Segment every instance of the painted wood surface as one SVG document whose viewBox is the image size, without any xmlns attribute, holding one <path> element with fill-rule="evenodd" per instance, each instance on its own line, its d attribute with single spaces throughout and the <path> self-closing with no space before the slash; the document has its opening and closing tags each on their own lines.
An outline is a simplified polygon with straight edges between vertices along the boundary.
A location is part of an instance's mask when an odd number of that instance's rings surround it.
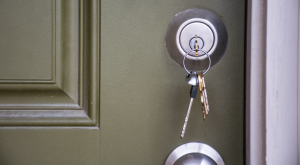
<svg viewBox="0 0 300 165">
<path fill-rule="evenodd" d="M 33 0 L 28 2 L 22 1 L 0 1 L 0 20 L 1 24 L 0 29 L 0 55 L 1 59 L 0 66 L 0 126 L 98 126 L 99 98 L 99 74 L 100 70 L 99 51 L 99 12 L 98 1 L 74 1 L 63 0 L 41 1 Z M 42 23 L 44 26 L 37 26 Z M 49 75 L 45 77 L 40 75 Z"/>
<path fill-rule="evenodd" d="M 247 49 L 246 84 L 246 165 L 261 165 L 265 163 L 265 68 L 266 36 L 266 2 L 258 0 L 252 0 L 248 1 L 247 36 Z"/>
<path fill-rule="evenodd" d="M 299 1 L 295 0 L 287 1 L 266 1 L 253 0 L 248 1 L 247 52 L 247 60 L 246 113 L 246 165 L 264 165 L 299 164 L 300 142 L 299 144 L 300 130 L 300 113 L 298 112 L 300 108 L 300 66 L 299 68 L 300 60 L 299 55 L 300 49 L 300 45 L 299 41 L 300 37 L 300 17 L 299 13 L 300 5 Z"/>
<path fill-rule="evenodd" d="M 275 1 L 267 1 L 267 10 L 266 57 L 266 165 L 280 165 L 284 164 L 293 165 L 299 164 L 299 160 L 298 145 L 299 141 L 298 134 L 298 114 L 299 94 L 298 90 L 299 86 L 298 80 L 299 54 L 299 1 L 297 0 L 284 1 L 277 0 Z"/>
<path fill-rule="evenodd" d="M 144 164 L 154 165 L 163 164 L 171 151 L 178 146 L 186 142 L 197 141 L 209 144 L 219 152 L 227 164 L 236 165 L 243 164 L 244 158 L 244 117 L 244 65 L 245 1 L 235 0 L 189 0 L 181 1 L 167 0 L 163 1 L 135 0 L 52 0 L 51 3 L 60 6 L 51 6 L 49 2 L 37 0 L 1 0 L 0 5 L 7 15 L 13 15 L 22 12 L 22 18 L 26 17 L 27 21 L 20 22 L 19 28 L 5 29 L 9 32 L 15 29 L 22 31 L 22 23 L 26 22 L 26 27 L 30 24 L 39 24 L 40 19 L 31 19 L 41 16 L 49 24 L 48 31 L 51 27 L 51 22 L 56 19 L 56 33 L 45 32 L 47 44 L 36 41 L 42 45 L 31 49 L 32 44 L 23 37 L 26 33 L 20 33 L 22 47 L 16 46 L 11 55 L 3 54 L 2 63 L 14 61 L 4 59 L 14 56 L 22 56 L 22 54 L 13 54 L 15 50 L 20 52 L 25 47 L 25 55 L 31 57 L 38 56 L 37 60 L 41 62 L 34 69 L 28 68 L 35 66 L 20 65 L 21 69 L 16 68 L 0 73 L 0 87 L 2 105 L 9 103 L 14 105 L 27 104 L 22 106 L 6 107 L 0 105 L 0 118 L 0 164 L 18 165 L 51 164 L 101 164 L 106 165 L 123 164 L 127 165 Z M 198 95 L 195 99 L 184 139 L 179 138 L 188 106 L 190 86 L 184 80 L 186 73 L 184 69 L 174 63 L 167 53 L 164 41 L 165 32 L 170 21 L 178 12 L 195 7 L 209 10 L 217 14 L 226 26 L 229 38 L 226 52 L 223 58 L 205 76 L 207 90 L 211 110 L 204 123 L 202 119 L 201 102 Z M 73 111 L 67 106 L 54 107 L 67 101 L 57 98 L 59 94 L 81 107 Z M 54 62 L 56 69 L 55 81 L 47 81 L 52 74 L 49 68 Z M 0 43 L 6 44 L 10 39 L 16 43 L 20 40 L 7 36 L 0 38 Z M 58 85 L 60 93 L 53 93 L 53 100 L 47 88 Z M 36 62 L 25 57 L 16 60 L 32 65 Z M 18 76 L 9 75 L 9 73 L 21 74 L 26 70 L 28 75 L 23 75 L 22 81 L 17 80 Z M 45 57 L 53 60 L 38 60 L 43 54 L 35 54 L 35 49 L 45 53 Z M 1 47 L 0 56 L 5 52 L 9 47 Z M 34 74 L 37 70 L 45 73 L 41 78 L 39 74 Z M 58 51 L 54 59 L 49 52 Z M 49 40 L 55 38 L 55 49 Z M 9 17 L 0 17 L 9 23 Z M 25 86 L 29 88 L 29 95 L 24 90 Z M 39 26 L 33 26 L 36 31 L 40 31 Z M 38 70 L 40 66 L 46 65 L 44 69 Z M 12 95 L 16 97 L 5 97 L 5 94 Z M 39 11 L 33 17 L 31 12 Z M 36 81 L 38 76 L 43 81 Z M 15 89 L 16 93 L 11 92 L 11 88 Z M 53 10 L 57 12 L 54 19 Z M 17 66 L 6 64 L 12 68 Z M 8 118 L 15 120 L 4 121 Z M 59 111 L 67 114 L 55 113 Z M 80 112 L 75 115 L 74 111 Z"/>
</svg>

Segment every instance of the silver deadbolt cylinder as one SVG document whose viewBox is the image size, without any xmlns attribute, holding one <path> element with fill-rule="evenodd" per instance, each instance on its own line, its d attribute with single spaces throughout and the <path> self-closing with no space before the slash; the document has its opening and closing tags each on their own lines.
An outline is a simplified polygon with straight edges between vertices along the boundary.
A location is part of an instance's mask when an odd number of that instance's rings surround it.
<svg viewBox="0 0 300 165">
<path fill-rule="evenodd" d="M 178 64 L 183 67 L 183 59 L 184 55 L 192 49 L 194 49 L 195 35 L 197 35 L 197 42 L 200 48 L 205 51 L 210 55 L 211 61 L 211 66 L 215 65 L 222 57 L 224 54 L 227 46 L 227 42 L 228 38 L 226 29 L 223 23 L 219 17 L 215 14 L 207 10 L 194 8 L 195 9 L 189 9 L 179 13 L 174 17 L 170 23 L 166 32 L 165 39 L 167 50 L 171 58 Z M 203 52 L 199 51 L 198 53 L 198 57 L 196 57 L 195 51 L 191 51 L 191 52 L 187 54 L 185 62 L 186 67 L 190 70 L 197 71 L 204 70 L 208 68 L 209 62 L 208 58 Z"/>
</svg>

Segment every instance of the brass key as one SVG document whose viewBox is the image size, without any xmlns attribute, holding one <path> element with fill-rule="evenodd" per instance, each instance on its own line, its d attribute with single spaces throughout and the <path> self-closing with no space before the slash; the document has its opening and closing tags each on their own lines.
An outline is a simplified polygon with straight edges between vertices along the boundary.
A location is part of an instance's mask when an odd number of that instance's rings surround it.
<svg viewBox="0 0 300 165">
<path fill-rule="evenodd" d="M 209 106 L 208 101 L 206 88 L 204 78 L 204 76 L 202 77 L 203 89 L 204 102 L 206 114 L 208 114 L 209 110 Z"/>
<path fill-rule="evenodd" d="M 203 90 L 204 90 L 203 81 L 202 76 L 203 78 L 203 74 L 201 71 L 198 75 L 198 83 L 199 81 L 198 85 L 199 83 L 200 96 L 202 108 L 204 122 L 206 120 L 205 111 L 205 100 Z"/>
</svg>

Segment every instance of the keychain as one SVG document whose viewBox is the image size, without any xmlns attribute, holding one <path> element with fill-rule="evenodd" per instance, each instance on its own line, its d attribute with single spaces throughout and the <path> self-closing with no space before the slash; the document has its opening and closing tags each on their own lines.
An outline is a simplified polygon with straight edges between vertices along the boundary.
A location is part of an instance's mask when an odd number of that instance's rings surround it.
<svg viewBox="0 0 300 165">
<path fill-rule="evenodd" d="M 205 85 L 204 76 L 210 68 L 211 64 L 211 60 L 209 54 L 205 51 L 199 48 L 198 46 L 197 39 L 197 35 L 195 35 L 195 49 L 192 49 L 187 52 L 184 56 L 183 60 L 183 64 L 184 68 L 188 74 L 187 74 L 185 79 L 188 84 L 191 85 L 190 94 L 190 101 L 186 117 L 184 122 L 183 129 L 181 134 L 181 138 L 183 138 L 185 133 L 186 128 L 194 98 L 196 97 L 198 89 L 199 89 L 200 93 L 200 97 L 202 110 L 204 122 L 206 119 L 206 115 L 208 114 L 209 110 L 208 100 L 207 97 L 207 93 Z M 202 71 L 198 73 L 194 71 L 188 71 L 185 65 L 185 59 L 187 55 L 188 54 L 193 51 L 197 52 L 196 53 L 196 58 L 198 58 L 198 52 L 199 50 L 205 53 L 209 60 L 209 65 L 206 71 L 204 72 L 202 72 Z"/>
</svg>

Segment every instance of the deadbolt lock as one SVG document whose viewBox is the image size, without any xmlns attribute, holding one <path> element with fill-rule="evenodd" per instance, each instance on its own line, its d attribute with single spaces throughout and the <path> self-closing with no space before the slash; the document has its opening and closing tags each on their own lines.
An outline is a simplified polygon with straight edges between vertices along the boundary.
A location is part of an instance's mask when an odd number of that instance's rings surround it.
<svg viewBox="0 0 300 165">
<path fill-rule="evenodd" d="M 182 63 L 184 55 L 189 52 L 186 57 L 186 67 L 191 70 L 197 71 L 206 69 L 208 66 L 208 59 L 204 52 L 199 51 L 200 58 L 196 57 L 195 51 L 188 52 L 195 47 L 193 47 L 195 40 L 195 35 L 197 35 L 197 39 L 199 48 L 205 51 L 210 55 L 211 61 L 211 67 L 215 64 L 221 59 L 225 52 L 227 44 L 227 32 L 225 27 L 223 23 L 219 17 L 215 14 L 207 10 L 194 8 L 195 9 L 189 9 L 179 13 L 173 18 L 168 27 L 165 38 L 166 46 L 169 54 L 174 61 L 181 66 L 183 66 Z"/>
</svg>

